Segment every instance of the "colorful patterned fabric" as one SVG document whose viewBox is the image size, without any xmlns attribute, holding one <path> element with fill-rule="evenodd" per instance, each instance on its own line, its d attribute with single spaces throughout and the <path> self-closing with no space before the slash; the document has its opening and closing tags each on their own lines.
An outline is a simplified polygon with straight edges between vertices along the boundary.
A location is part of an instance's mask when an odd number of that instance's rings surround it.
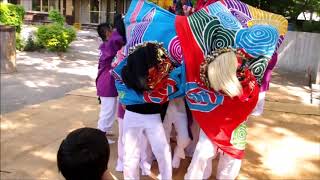
<svg viewBox="0 0 320 180">
<path fill-rule="evenodd" d="M 197 11 L 204 7 L 213 3 L 217 1 L 220 1 L 218 0 L 197 0 L 197 2 L 195 6 L 195 11 Z"/>
<path fill-rule="evenodd" d="M 169 98 L 174 98 L 183 95 L 183 88 L 179 88 L 185 83 L 181 83 L 181 79 L 186 79 L 181 77 L 184 73 L 184 66 L 181 66 L 182 58 L 182 52 L 179 40 L 176 33 L 175 26 L 175 15 L 150 2 L 142 0 L 133 0 L 125 17 L 125 22 L 127 34 L 127 44 L 123 53 L 128 54 L 129 49 L 140 43 L 148 41 L 155 41 L 162 42 L 164 47 L 167 51 L 170 58 L 177 67 L 170 73 L 170 77 L 161 89 L 158 89 L 152 92 L 146 92 L 142 94 L 138 94 L 133 90 L 128 88 L 122 83 L 120 75 L 122 68 L 126 63 L 126 59 L 120 62 L 116 59 L 115 61 L 117 65 L 113 72 L 113 74 L 116 80 L 116 84 L 121 104 L 127 105 L 131 104 L 152 103 L 163 103 L 169 100 Z"/>
<path fill-rule="evenodd" d="M 154 3 L 155 3 L 159 6 L 165 9 L 169 9 L 168 8 L 173 6 L 173 1 L 171 0 L 149 0 Z"/>
<path fill-rule="evenodd" d="M 251 7 L 237 0 L 223 0 L 210 4 L 188 17 L 174 15 L 153 4 L 143 0 L 133 0 L 125 18 L 128 42 L 126 48 L 134 47 L 136 44 L 148 41 L 155 41 L 162 42 L 176 68 L 170 73 L 170 77 L 164 80 L 163 87 L 154 91 L 138 94 L 124 85 L 121 81 L 120 73 L 122 68 L 126 63 L 126 58 L 115 68 L 114 75 L 116 79 L 116 86 L 119 93 L 120 101 L 124 105 L 150 102 L 157 103 L 162 103 L 178 96 L 184 95 L 194 117 L 211 141 L 226 153 L 240 160 L 244 154 L 244 147 L 243 138 L 238 135 L 245 129 L 241 125 L 247 118 L 254 108 L 258 100 L 259 86 L 271 57 L 280 45 L 286 32 L 287 22 L 283 17 Z M 200 79 L 200 66 L 206 55 L 215 50 L 224 47 L 233 47 L 243 52 L 247 59 L 243 65 L 251 70 L 245 72 L 245 79 L 242 83 L 243 93 L 240 97 L 231 98 L 207 88 Z M 249 82 L 254 82 L 255 86 L 252 90 L 249 86 Z M 242 138 L 241 143 L 236 137 Z"/>
</svg>

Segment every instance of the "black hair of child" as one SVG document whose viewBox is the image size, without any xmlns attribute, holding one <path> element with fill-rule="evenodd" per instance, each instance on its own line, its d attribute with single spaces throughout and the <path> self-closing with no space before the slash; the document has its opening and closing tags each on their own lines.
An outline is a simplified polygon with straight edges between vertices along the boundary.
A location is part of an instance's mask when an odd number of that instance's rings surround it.
<svg viewBox="0 0 320 180">
<path fill-rule="evenodd" d="M 66 138 L 62 142 L 59 148 L 57 156 L 57 161 L 58 169 L 67 180 L 101 180 L 104 173 L 107 169 L 110 154 L 110 150 L 108 142 L 105 136 L 105 133 L 100 130 L 86 127 L 75 130 L 68 134 Z"/>
<path fill-rule="evenodd" d="M 99 36 L 102 40 L 103 41 L 107 41 L 106 32 L 108 31 L 112 31 L 112 27 L 109 23 L 105 22 L 107 23 L 102 23 L 98 25 L 97 30 L 97 32 Z"/>
<path fill-rule="evenodd" d="M 116 14 L 114 20 L 114 26 L 118 33 L 122 36 L 124 43 L 126 43 L 126 32 L 125 27 L 124 20 L 121 14 Z"/>
<path fill-rule="evenodd" d="M 182 0 L 178 0 L 176 3 L 176 10 L 175 14 L 178 15 L 179 15 L 183 16 L 184 14 L 183 9 L 183 5 L 181 1 Z"/>
</svg>

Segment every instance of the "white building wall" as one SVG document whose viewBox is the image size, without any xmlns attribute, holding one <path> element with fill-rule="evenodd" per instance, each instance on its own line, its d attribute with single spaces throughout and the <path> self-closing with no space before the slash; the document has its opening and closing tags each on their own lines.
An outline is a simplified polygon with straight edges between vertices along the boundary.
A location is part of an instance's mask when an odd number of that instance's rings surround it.
<svg viewBox="0 0 320 180">
<path fill-rule="evenodd" d="M 32 0 L 21 0 L 21 5 L 24 7 L 25 11 L 32 11 Z"/>
</svg>

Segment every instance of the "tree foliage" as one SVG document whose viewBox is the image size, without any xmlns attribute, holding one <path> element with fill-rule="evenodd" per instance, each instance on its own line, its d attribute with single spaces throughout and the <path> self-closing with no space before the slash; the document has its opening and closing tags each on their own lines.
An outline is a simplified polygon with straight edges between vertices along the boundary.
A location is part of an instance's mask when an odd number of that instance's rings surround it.
<svg viewBox="0 0 320 180">
<path fill-rule="evenodd" d="M 8 3 L 0 3 L 0 23 L 2 24 L 14 26 L 16 27 L 16 32 L 20 33 L 19 32 L 21 31 L 21 27 L 23 23 L 23 19 L 24 17 L 25 11 L 23 7 L 19 5 L 16 5 Z"/>
<path fill-rule="evenodd" d="M 61 25 L 64 25 L 65 19 L 63 15 L 62 16 L 58 10 L 52 10 L 50 11 L 48 16 L 49 20 L 54 21 L 52 22 L 57 23 Z"/>
<path fill-rule="evenodd" d="M 320 22 L 318 22 L 312 21 L 312 16 L 308 19 L 305 14 L 307 12 L 312 13 L 310 14 L 316 13 L 320 16 L 320 0 L 240 0 L 252 6 L 271 12 L 285 16 L 294 27 L 294 29 L 299 31 L 314 32 L 320 32 Z M 306 21 L 298 21 L 297 19 L 298 17 L 302 12 Z"/>
<path fill-rule="evenodd" d="M 244 2 L 252 6 L 271 12 L 277 13 L 289 18 L 289 20 L 294 21 L 295 21 L 300 13 L 305 12 L 312 12 L 310 13 L 316 12 L 320 15 L 320 0 L 241 0 Z"/>
<path fill-rule="evenodd" d="M 39 27 L 36 33 L 37 42 L 40 46 L 44 47 L 50 51 L 62 52 L 66 51 L 70 44 L 76 37 L 76 32 L 72 27 L 68 27 L 68 28 L 56 23 L 55 23 L 47 25 L 43 25 Z"/>
</svg>

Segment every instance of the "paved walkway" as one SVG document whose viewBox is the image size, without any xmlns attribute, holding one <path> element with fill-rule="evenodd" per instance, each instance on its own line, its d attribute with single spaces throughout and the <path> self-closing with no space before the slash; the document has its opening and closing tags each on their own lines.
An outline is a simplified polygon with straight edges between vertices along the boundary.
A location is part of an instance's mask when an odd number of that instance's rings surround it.
<svg viewBox="0 0 320 180">
<path fill-rule="evenodd" d="M 246 150 L 246 155 L 238 179 L 320 179 L 320 173 L 320 111 L 319 106 L 308 104 L 309 90 L 304 84 L 304 78 L 295 77 L 284 73 L 275 73 L 270 91 L 267 95 L 267 100 L 263 117 L 250 117 L 249 125 L 248 144 Z M 6 113 L 1 116 L 1 179 L 47 179 L 52 180 L 63 179 L 56 169 L 56 155 L 59 144 L 69 131 L 84 126 L 96 127 L 98 112 L 99 108 L 95 94 L 95 87 L 78 89 L 71 92 L 60 98 L 29 106 L 14 112 Z M 116 144 L 111 144 L 111 156 L 109 165 L 110 171 L 110 179 L 123 179 L 122 174 L 114 171 L 117 148 Z M 181 168 L 174 170 L 174 179 L 182 179 L 187 169 L 190 159 L 182 160 Z M 143 179 L 154 179 L 157 174 L 156 162 L 152 168 L 154 174 L 150 177 L 143 177 Z M 113 130 L 117 132 L 117 122 Z M 214 179 L 215 169 L 211 178 Z M 218 160 L 214 160 L 215 167 Z M 116 135 L 113 140 L 117 139 Z"/>
<path fill-rule="evenodd" d="M 92 31 L 79 31 L 76 40 L 71 45 L 70 49 L 60 57 L 56 53 L 46 52 L 17 52 L 17 73 L 11 74 L 1 74 L 1 114 L 15 111 L 22 108 L 27 105 L 36 104 L 52 99 L 63 97 L 66 92 L 87 86 L 94 86 L 94 82 L 97 72 L 97 64 L 99 53 L 98 49 L 99 43 L 96 32 L 91 30 Z M 30 31 L 30 27 L 25 29 Z"/>
</svg>

